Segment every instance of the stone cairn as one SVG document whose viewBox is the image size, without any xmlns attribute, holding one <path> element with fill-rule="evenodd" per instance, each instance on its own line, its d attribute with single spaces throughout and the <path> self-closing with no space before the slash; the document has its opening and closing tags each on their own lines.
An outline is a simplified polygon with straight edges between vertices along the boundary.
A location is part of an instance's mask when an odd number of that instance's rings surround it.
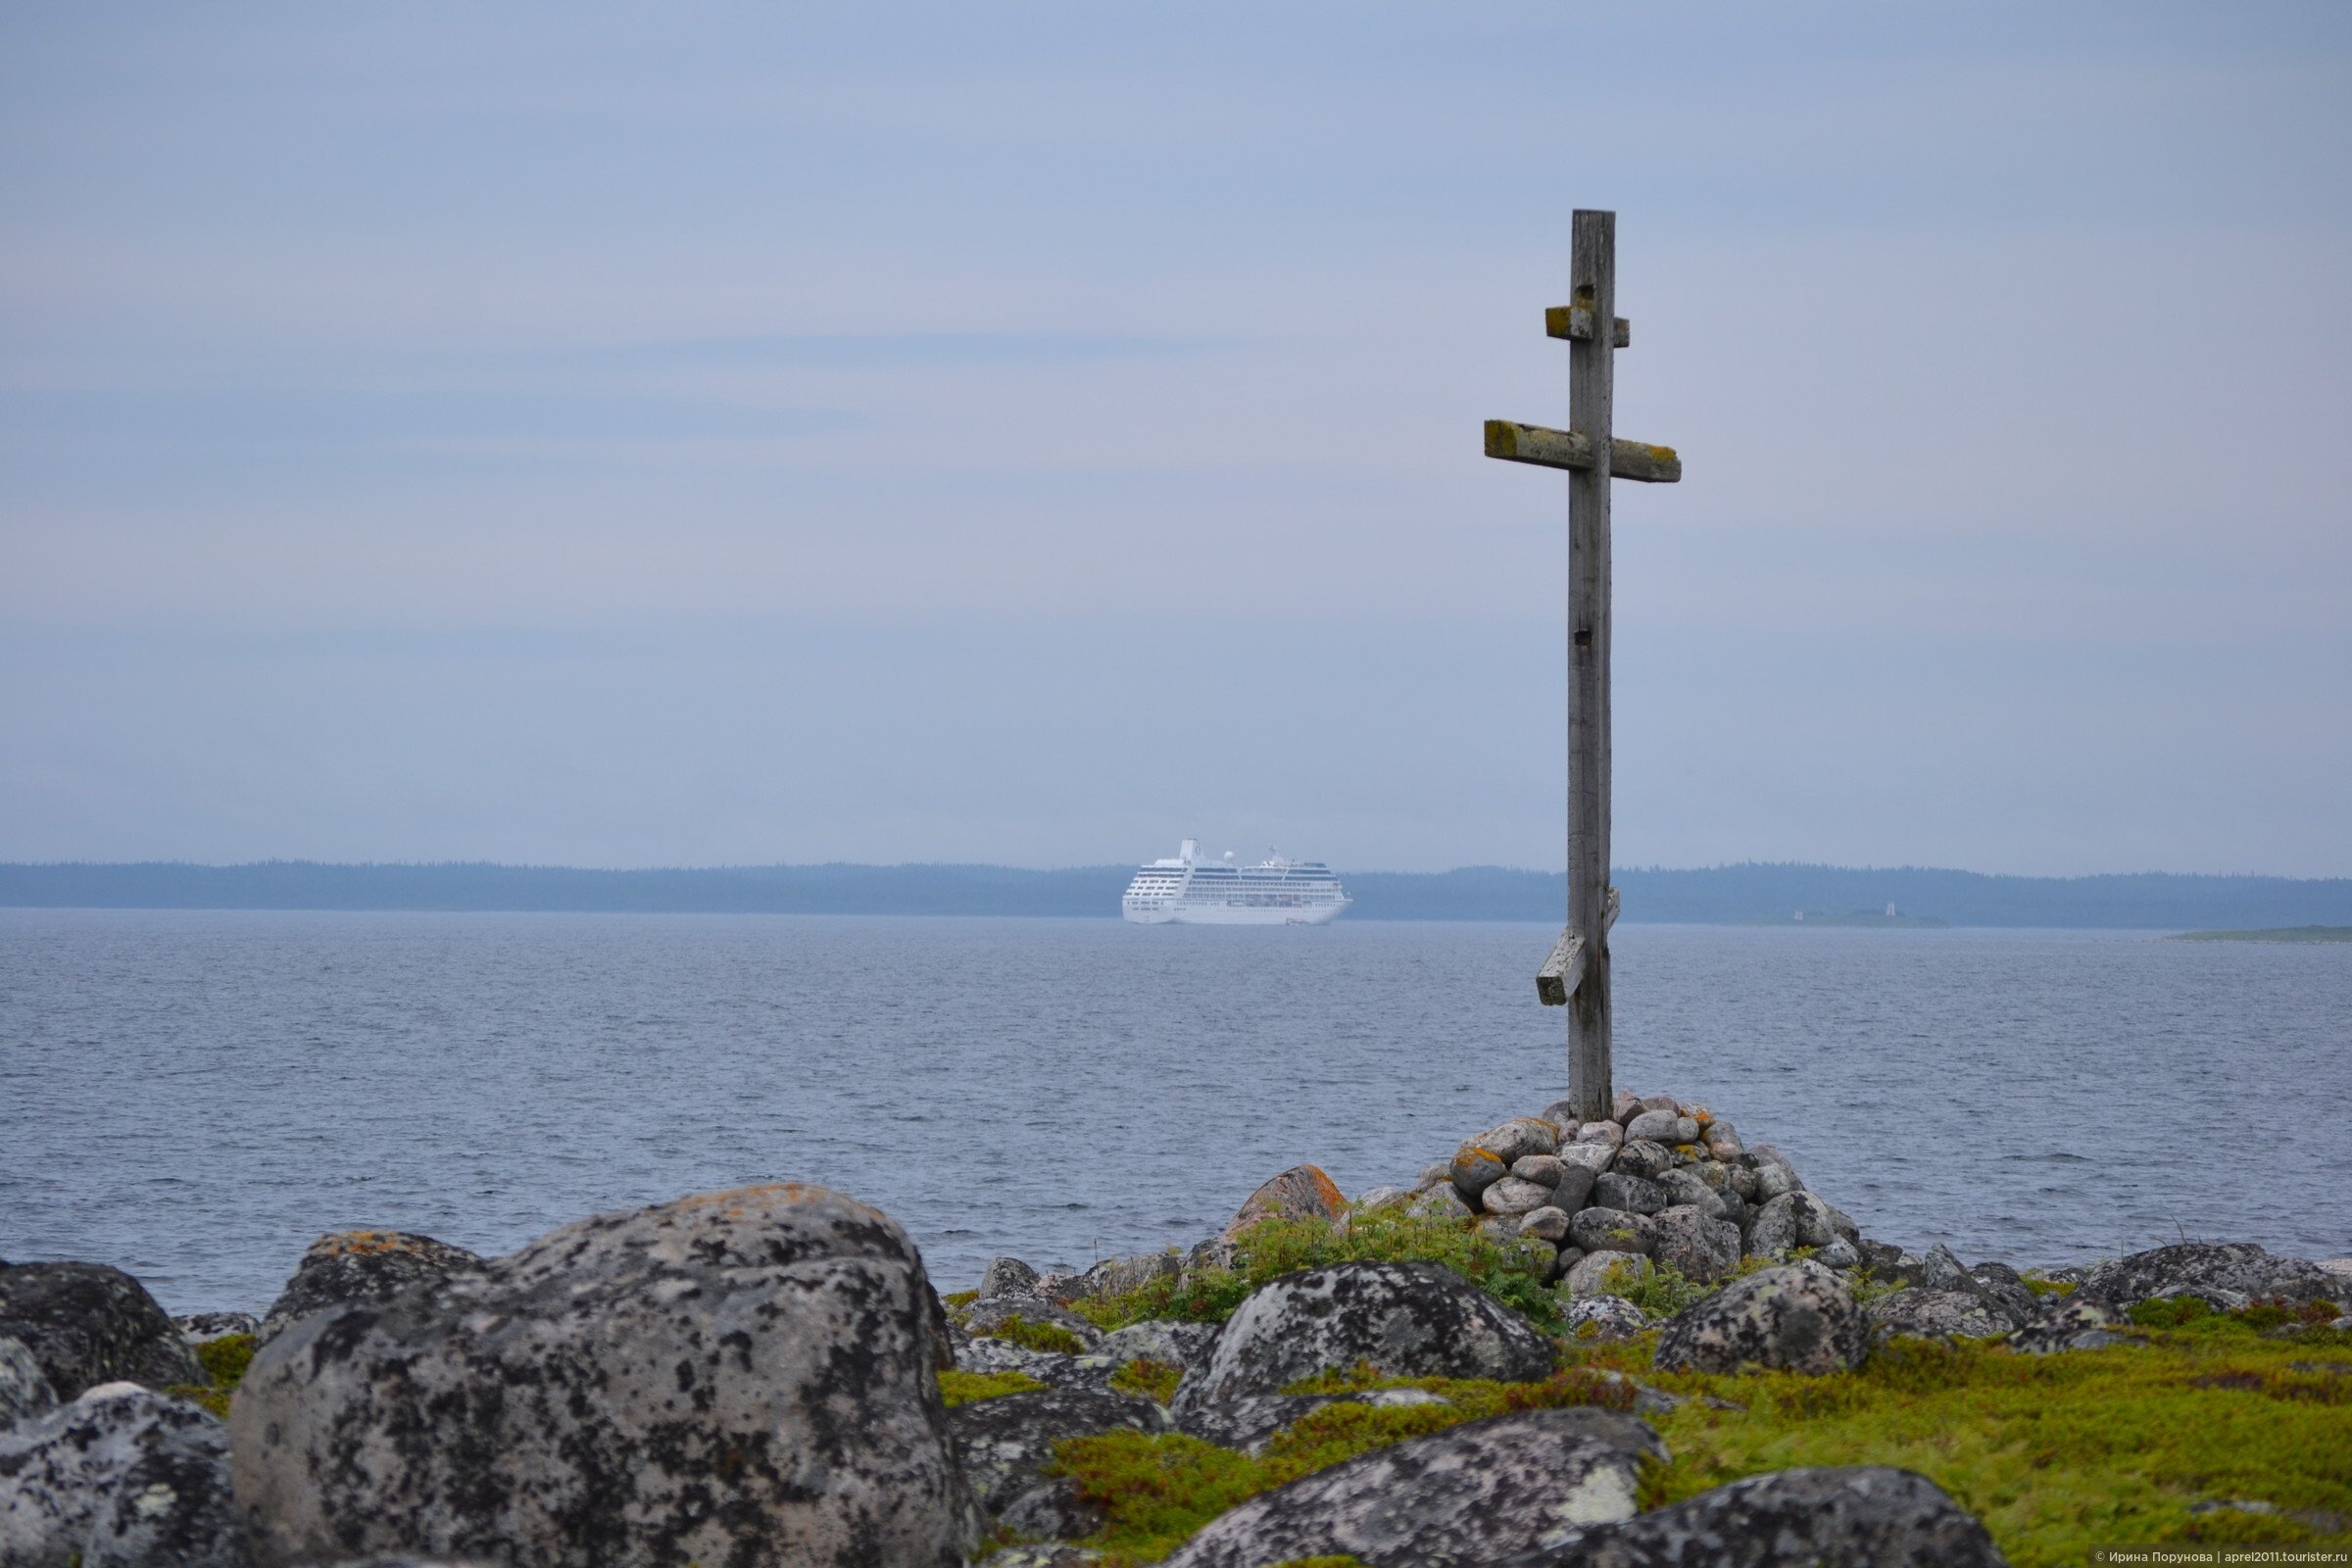
<svg viewBox="0 0 2352 1568">
<path fill-rule="evenodd" d="M 1789 1159 L 1772 1145 L 1745 1146 L 1734 1126 L 1705 1107 L 1664 1095 L 1618 1094 L 1609 1119 L 1579 1123 L 1568 1101 L 1486 1130 L 1462 1144 L 1448 1162 L 1428 1167 L 1411 1195 L 1389 1189 L 1365 1195 L 1370 1207 L 1402 1202 L 1421 1214 L 1480 1216 L 1478 1229 L 1498 1242 L 1535 1243 L 1551 1256 L 1550 1275 L 1575 1295 L 1598 1294 L 1613 1269 L 1637 1281 L 1662 1262 L 1695 1283 L 1716 1284 L 1737 1272 L 1744 1255 L 1783 1261 L 1802 1247 L 1827 1267 L 1850 1270 L 1874 1259 L 1853 1219 L 1805 1189 Z M 1900 1250 L 1886 1247 L 1878 1260 L 1892 1263 Z"/>
</svg>

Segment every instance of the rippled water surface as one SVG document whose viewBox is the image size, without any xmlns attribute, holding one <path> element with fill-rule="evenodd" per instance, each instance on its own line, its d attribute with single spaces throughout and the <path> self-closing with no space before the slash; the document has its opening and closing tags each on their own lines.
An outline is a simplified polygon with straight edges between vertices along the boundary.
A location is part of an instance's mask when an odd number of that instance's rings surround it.
<svg viewBox="0 0 2352 1568">
<path fill-rule="evenodd" d="M 1320 1163 L 1348 1191 L 1406 1180 L 1467 1134 L 1562 1093 L 1561 1013 L 1537 1006 L 1531 977 L 1555 932 L 1525 925 L 1358 922 L 1309 929 L 1134 928 L 1112 920 L 0 910 L 0 1257 L 106 1260 L 137 1273 L 173 1311 L 265 1306 L 315 1234 L 363 1224 L 410 1229 L 492 1252 L 581 1215 L 756 1180 L 816 1180 L 879 1204 L 909 1227 L 945 1286 L 967 1284 L 1000 1251 L 1047 1264 L 1191 1242 L 1216 1229 L 1257 1180 L 1300 1159 Z M 1755 1141 L 1775 1141 L 1874 1237 L 2027 1263 L 2068 1261 L 2202 1234 L 2324 1256 L 2352 1252 L 2352 948 L 2159 943 L 2140 933 L 1745 929 L 1625 925 L 1616 931 L 1619 1084 L 1702 1099 Z"/>
</svg>

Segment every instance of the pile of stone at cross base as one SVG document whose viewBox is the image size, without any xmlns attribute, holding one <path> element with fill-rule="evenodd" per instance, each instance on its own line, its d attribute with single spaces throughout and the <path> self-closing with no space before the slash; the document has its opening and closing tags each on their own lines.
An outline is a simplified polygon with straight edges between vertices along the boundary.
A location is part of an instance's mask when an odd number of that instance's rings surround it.
<svg viewBox="0 0 2352 1568">
<path fill-rule="evenodd" d="M 905 1232 L 883 1213 L 824 1189 L 788 1184 L 711 1194 L 570 1224 L 497 1259 L 400 1232 L 344 1232 L 315 1242 L 267 1314 L 172 1320 L 129 1275 L 91 1263 L 0 1263 L 0 1564 L 241 1568 L 438 1562 L 594 1568 L 696 1562 L 950 1566 L 1009 1538 L 997 1568 L 1081 1568 L 1103 1514 L 1052 1458 L 1062 1439 L 1127 1429 L 1252 1450 L 1327 1403 L 1444 1404 L 1419 1388 L 1309 1396 L 1284 1392 L 1323 1372 L 1534 1383 L 1560 1364 L 1557 1344 L 1456 1273 L 1431 1263 L 1358 1261 L 1300 1271 L 1262 1284 L 1221 1325 L 1147 1320 L 1107 1334 L 1069 1304 L 1168 1271 L 1228 1261 L 1235 1238 L 1267 1214 L 1358 1215 L 1320 1173 L 1304 1166 L 1268 1181 L 1191 1264 L 1165 1253 L 1055 1278 L 1001 1258 L 972 1301 L 949 1312 Z M 1172 1568 L 1242 1568 L 1345 1552 L 1378 1568 L 1960 1565 L 2002 1560 L 1981 1524 L 1923 1476 L 1878 1466 L 1777 1471 L 1642 1510 L 1639 1467 L 1672 1458 L 1644 1416 L 1671 1397 L 1616 1374 L 1596 1402 L 1470 1420 L 1344 1461 L 1235 1504 L 1169 1557 Z M 1865 1259 L 1916 1273 L 1922 1322 L 1949 1306 L 1962 1333 L 2012 1309 L 2013 1276 L 1872 1249 L 1777 1157 L 1681 1104 L 1635 1102 L 1607 1127 L 1533 1117 L 1483 1133 L 1414 1193 L 1365 1194 L 1370 1205 L 1412 1204 L 1534 1242 L 1593 1333 L 1642 1309 L 1606 1292 L 1575 1298 L 1601 1252 L 1720 1262 L 1732 1246 L 1814 1254 L 1740 1275 L 1664 1323 L 1655 1366 L 1829 1373 L 1858 1364 L 1888 1326 L 1859 1306 L 1844 1275 Z M 2352 1279 L 2250 1247 L 2187 1245 L 2104 1264 L 2012 1339 L 2035 1350 L 2098 1345 L 2121 1306 L 2163 1293 L 2352 1303 Z M 172 1389 L 204 1381 L 191 1345 L 235 1330 L 260 1342 L 224 1422 Z M 1022 1371 L 1044 1387 L 946 1406 L 939 1373 Z M 1132 1392 L 1139 1359 L 1176 1376 L 1165 1401 Z"/>
</svg>

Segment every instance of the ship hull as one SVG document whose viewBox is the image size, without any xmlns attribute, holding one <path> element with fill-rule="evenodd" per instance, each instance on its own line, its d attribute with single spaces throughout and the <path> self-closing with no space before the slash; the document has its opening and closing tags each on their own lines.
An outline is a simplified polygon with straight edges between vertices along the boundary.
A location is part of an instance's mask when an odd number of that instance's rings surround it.
<svg viewBox="0 0 2352 1568">
<path fill-rule="evenodd" d="M 1235 906 L 1211 904 L 1156 908 L 1125 908 L 1123 917 L 1130 923 L 1146 924 L 1186 923 L 1211 925 L 1317 925 L 1331 922 L 1351 906 L 1351 899 L 1332 903 L 1294 906 Z"/>
</svg>

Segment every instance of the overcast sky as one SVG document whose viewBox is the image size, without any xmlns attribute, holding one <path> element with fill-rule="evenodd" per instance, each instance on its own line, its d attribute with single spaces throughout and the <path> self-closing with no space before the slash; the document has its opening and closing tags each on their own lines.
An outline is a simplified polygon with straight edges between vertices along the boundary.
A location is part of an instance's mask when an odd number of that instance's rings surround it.
<svg viewBox="0 0 2352 1568">
<path fill-rule="evenodd" d="M 1564 478 L 1480 457 L 1484 417 L 1566 423 L 1566 353 L 1541 326 L 1565 294 L 1571 209 L 1620 213 L 1619 432 L 1682 450 L 1684 484 L 1617 487 L 1617 847 L 1621 864 L 1796 859 L 2060 873 L 2144 869 L 2352 873 L 2352 6 L 1318 6 L 7 7 L 0 35 L 0 858 L 480 858 L 610 865 L 937 859 L 1060 864 L 1149 858 L 1183 835 L 1363 868 L 1562 863 Z"/>
</svg>

